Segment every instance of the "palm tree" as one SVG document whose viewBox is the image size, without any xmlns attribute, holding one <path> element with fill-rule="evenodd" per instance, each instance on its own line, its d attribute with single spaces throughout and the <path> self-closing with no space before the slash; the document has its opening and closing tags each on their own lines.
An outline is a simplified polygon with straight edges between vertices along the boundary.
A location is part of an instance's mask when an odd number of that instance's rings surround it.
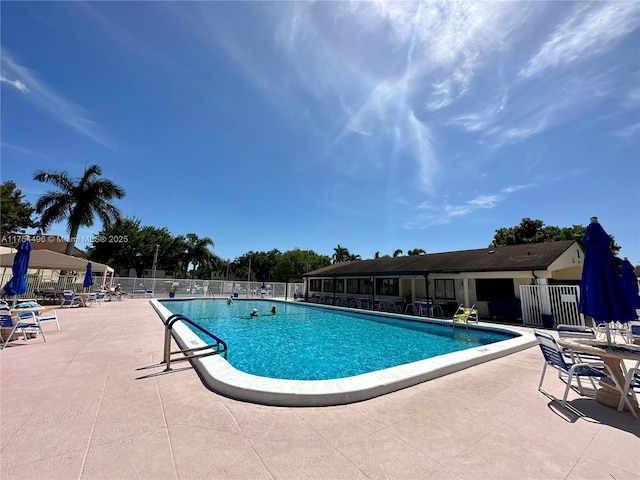
<svg viewBox="0 0 640 480">
<path fill-rule="evenodd" d="M 347 248 L 341 247 L 338 243 L 338 246 L 334 248 L 334 253 L 332 259 L 332 263 L 334 264 L 342 262 L 350 261 L 361 260 L 361 256 L 357 254 L 351 254 Z"/>
<path fill-rule="evenodd" d="M 396 249 L 393 254 L 393 257 L 397 257 L 401 255 L 402 255 L 403 251 L 402 249 Z"/>
<path fill-rule="evenodd" d="M 209 250 L 209 246 L 213 247 L 214 243 L 212 239 L 208 237 L 199 238 L 196 234 L 192 233 L 186 234 L 185 249 L 185 258 L 184 262 L 185 268 L 186 271 L 190 262 L 193 266 L 193 270 L 197 271 L 199 267 L 207 265 L 213 266 L 216 262 L 216 256 Z"/>
<path fill-rule="evenodd" d="M 49 191 L 39 198 L 35 206 L 37 214 L 41 214 L 40 225 L 43 232 L 47 231 L 52 224 L 66 220 L 69 236 L 65 253 L 71 256 L 80 227 L 93 227 L 95 215 L 99 217 L 106 229 L 122 219 L 122 213 L 111 202 L 114 198 L 121 199 L 126 195 L 124 189 L 109 180 L 99 178 L 102 174 L 102 169 L 97 164 L 85 169 L 83 176 L 75 181 L 70 178 L 67 172 L 45 171 L 39 170 L 34 173 L 34 180 L 45 183 L 50 183 L 57 187 L 58 191 Z"/>
</svg>

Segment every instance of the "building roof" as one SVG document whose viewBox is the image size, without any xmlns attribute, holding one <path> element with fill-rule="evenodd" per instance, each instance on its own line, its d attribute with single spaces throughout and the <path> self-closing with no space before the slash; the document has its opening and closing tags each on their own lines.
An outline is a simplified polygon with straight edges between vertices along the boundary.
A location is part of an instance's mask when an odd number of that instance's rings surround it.
<svg viewBox="0 0 640 480">
<path fill-rule="evenodd" d="M 557 259 L 573 245 L 578 243 L 572 240 L 554 242 L 536 243 L 520 245 L 420 255 L 413 255 L 398 257 L 385 257 L 377 259 L 349 261 L 335 264 L 305 274 L 304 277 L 320 277 L 378 275 L 420 275 L 428 273 L 449 273 L 535 270 L 546 270 Z"/>
<path fill-rule="evenodd" d="M 30 254 L 29 265 L 29 269 L 65 270 L 78 271 L 85 271 L 87 267 L 87 260 L 47 250 L 32 250 Z M 15 253 L 9 253 L 0 255 L 0 267 L 7 268 L 11 268 L 14 261 Z M 113 274 L 113 269 L 107 265 L 92 261 L 92 271 L 98 273 L 108 272 Z"/>
<path fill-rule="evenodd" d="M 1 245 L 15 249 L 17 246 L 24 238 L 29 237 L 32 248 L 32 250 L 47 250 L 63 254 L 65 254 L 68 240 L 58 235 L 30 234 L 17 234 L 4 236 L 11 241 L 3 241 Z M 88 258 L 87 254 L 82 250 L 74 246 L 72 256 L 75 257 L 86 259 Z"/>
</svg>

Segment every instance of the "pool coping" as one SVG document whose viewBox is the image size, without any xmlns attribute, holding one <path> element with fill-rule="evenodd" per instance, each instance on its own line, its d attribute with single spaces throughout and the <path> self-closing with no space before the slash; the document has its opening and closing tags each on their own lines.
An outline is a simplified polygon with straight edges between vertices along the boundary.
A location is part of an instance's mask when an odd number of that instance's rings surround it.
<svg viewBox="0 0 640 480">
<path fill-rule="evenodd" d="M 474 325 L 468 328 L 507 332 L 518 336 L 511 339 L 381 370 L 344 378 L 328 380 L 287 380 L 262 377 L 239 371 L 220 355 L 192 359 L 191 363 L 206 387 L 215 392 L 235 399 L 260 404 L 276 406 L 301 407 L 342 405 L 366 400 L 402 389 L 522 350 L 529 348 L 537 344 L 534 335 L 506 327 Z M 179 321 L 173 325 L 173 338 L 181 349 L 205 346 L 204 342 L 183 323 Z M 149 302 L 164 323 L 172 314 L 160 301 L 154 299 Z M 375 311 L 375 315 L 404 318 L 415 321 L 416 317 Z M 305 306 L 341 310 L 352 310 L 339 307 L 304 303 Z M 429 318 L 428 322 L 451 325 L 452 321 Z M 162 300 L 166 302 L 189 300 L 183 298 L 175 300 Z"/>
</svg>

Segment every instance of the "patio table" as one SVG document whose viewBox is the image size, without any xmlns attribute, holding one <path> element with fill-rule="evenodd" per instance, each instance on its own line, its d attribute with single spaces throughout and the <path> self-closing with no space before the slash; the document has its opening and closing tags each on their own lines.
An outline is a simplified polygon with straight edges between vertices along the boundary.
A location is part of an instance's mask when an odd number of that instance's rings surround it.
<svg viewBox="0 0 640 480">
<path fill-rule="evenodd" d="M 640 346 L 627 344 L 623 345 L 613 344 L 609 346 L 606 341 L 593 339 L 563 338 L 558 338 L 557 343 L 561 346 L 572 350 L 579 353 L 583 353 L 600 356 L 603 361 L 611 370 L 619 384 L 624 387 L 626 378 L 623 366 L 624 360 L 630 360 L 636 362 L 640 361 Z M 601 380 L 596 395 L 596 401 L 604 405 L 617 409 L 620 401 L 620 393 L 616 390 L 605 380 Z M 628 394 L 629 400 L 635 411 L 638 411 L 639 407 L 632 394 Z"/>
<path fill-rule="evenodd" d="M 86 302 L 89 297 L 92 296 L 96 295 L 95 293 L 85 292 L 81 292 L 79 293 L 75 293 L 75 296 L 81 299 L 82 305 L 84 307 L 86 307 Z"/>
</svg>

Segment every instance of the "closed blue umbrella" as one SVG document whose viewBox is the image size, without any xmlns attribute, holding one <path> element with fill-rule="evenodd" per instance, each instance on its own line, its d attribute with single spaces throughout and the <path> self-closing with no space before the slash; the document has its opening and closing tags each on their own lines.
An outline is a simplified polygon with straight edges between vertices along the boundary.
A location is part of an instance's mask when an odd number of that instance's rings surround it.
<svg viewBox="0 0 640 480">
<path fill-rule="evenodd" d="M 25 278 L 29 263 L 30 253 L 32 248 L 29 240 L 25 238 L 17 247 L 17 251 L 15 255 L 12 270 L 13 275 L 9 282 L 2 288 L 7 295 L 13 295 L 15 304 L 15 297 L 23 294 L 27 292 L 28 288 Z"/>
<path fill-rule="evenodd" d="M 580 284 L 580 294 L 579 311 L 593 318 L 596 324 L 605 324 L 608 342 L 610 343 L 609 322 L 614 321 L 625 323 L 636 318 L 635 311 L 623 289 L 621 278 L 610 247 L 610 237 L 597 221 L 597 217 L 592 217 L 590 223 L 582 240 L 585 245 L 585 256 Z"/>
<path fill-rule="evenodd" d="M 627 258 L 625 259 L 621 266 L 623 287 L 626 294 L 630 301 L 633 308 L 636 309 L 640 309 L 640 299 L 638 279 L 635 273 L 634 268 Z"/>
<path fill-rule="evenodd" d="M 92 266 L 91 262 L 88 262 L 87 264 L 83 285 L 84 288 L 87 288 L 93 285 L 93 279 Z"/>
<path fill-rule="evenodd" d="M 262 279 L 261 288 L 262 290 L 266 289 L 266 284 L 265 275 L 262 275 Z"/>
</svg>

